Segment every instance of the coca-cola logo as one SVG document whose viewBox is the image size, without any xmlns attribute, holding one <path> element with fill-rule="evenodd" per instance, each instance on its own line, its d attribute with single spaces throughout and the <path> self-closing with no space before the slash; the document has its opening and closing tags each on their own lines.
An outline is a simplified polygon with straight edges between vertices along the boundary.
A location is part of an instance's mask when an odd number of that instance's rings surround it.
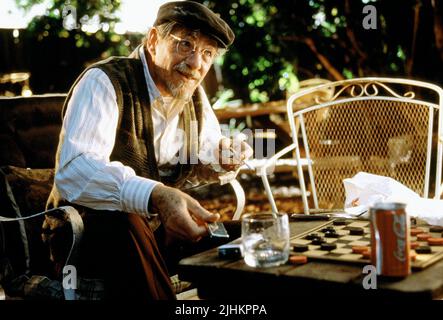
<svg viewBox="0 0 443 320">
<path fill-rule="evenodd" d="M 395 252 L 394 250 L 394 255 L 398 260 L 402 262 L 406 260 L 406 244 L 407 246 L 406 238 L 407 234 L 406 233 L 406 215 L 394 215 L 393 224 L 393 230 L 396 237 L 397 238 Z"/>
</svg>

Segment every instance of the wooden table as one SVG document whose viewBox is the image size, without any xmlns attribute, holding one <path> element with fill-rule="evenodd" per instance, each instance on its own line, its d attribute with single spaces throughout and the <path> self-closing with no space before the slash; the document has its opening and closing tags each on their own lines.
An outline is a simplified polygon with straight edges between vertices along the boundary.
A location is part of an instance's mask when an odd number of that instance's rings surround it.
<svg viewBox="0 0 443 320">
<path fill-rule="evenodd" d="M 352 264 L 332 263 L 312 261 L 300 266 L 285 265 L 271 268 L 253 268 L 248 266 L 241 260 L 232 261 L 219 259 L 216 248 L 181 260 L 179 267 L 179 275 L 182 280 L 193 282 L 197 287 L 199 296 L 204 299 L 223 298 L 245 299 L 264 298 L 276 299 L 280 298 L 291 299 L 297 297 L 303 297 L 315 299 L 322 299 L 344 297 L 348 298 L 407 299 L 422 300 L 437 299 L 443 297 L 443 260 L 438 262 L 422 271 L 416 272 L 404 279 L 396 281 L 390 281 L 377 278 L 377 289 L 365 290 L 362 285 L 363 278 L 367 275 L 362 273 L 362 266 Z M 291 222 L 291 236 L 307 231 L 325 222 L 313 221 L 311 222 Z"/>
</svg>

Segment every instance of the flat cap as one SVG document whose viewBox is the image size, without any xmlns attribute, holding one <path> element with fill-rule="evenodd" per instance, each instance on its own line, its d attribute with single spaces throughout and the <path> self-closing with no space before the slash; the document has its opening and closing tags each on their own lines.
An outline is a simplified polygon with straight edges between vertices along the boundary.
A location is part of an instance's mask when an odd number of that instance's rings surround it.
<svg viewBox="0 0 443 320">
<path fill-rule="evenodd" d="M 227 23 L 207 7 L 199 3 L 191 1 L 175 1 L 166 3 L 160 7 L 155 21 L 154 26 L 173 21 L 181 24 L 190 29 L 198 29 L 203 33 L 217 41 L 222 48 L 228 48 L 233 42 L 235 37 L 233 32 Z"/>
</svg>

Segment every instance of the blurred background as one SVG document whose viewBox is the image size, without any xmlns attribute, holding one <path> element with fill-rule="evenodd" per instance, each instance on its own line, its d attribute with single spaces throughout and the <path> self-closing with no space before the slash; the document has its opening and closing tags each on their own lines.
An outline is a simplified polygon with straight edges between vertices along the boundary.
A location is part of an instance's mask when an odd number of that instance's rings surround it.
<svg viewBox="0 0 443 320">
<path fill-rule="evenodd" d="M 217 12 L 231 25 L 237 40 L 227 53 L 217 60 L 203 83 L 224 132 L 233 135 L 245 129 L 253 130 L 255 158 L 260 161 L 293 142 L 286 114 L 285 98 L 304 87 L 324 82 L 357 77 L 382 76 L 416 79 L 443 85 L 443 0 L 225 0 L 221 1 L 200 1 Z M 39 96 L 43 94 L 66 93 L 80 72 L 90 64 L 113 55 L 128 55 L 139 43 L 155 19 L 158 7 L 167 1 L 161 0 L 0 0 L 0 96 L 24 96 L 32 99 L 5 99 L 1 118 L 5 122 L 0 135 L 0 163 L 27 168 L 53 168 L 55 150 L 61 125 L 60 111 L 65 95 Z M 282 195 L 277 205 L 287 212 L 301 210 L 298 188 L 289 186 L 297 185 L 293 167 L 282 166 L 281 171 L 272 176 L 275 195 Z M 242 173 L 240 177 L 244 188 L 248 191 L 246 212 L 270 210 L 261 184 L 254 175 Z M 222 213 L 233 213 L 233 201 L 226 191 L 224 196 L 213 199 L 207 194 L 222 194 L 215 190 L 208 192 L 205 188 L 200 196 L 207 208 Z M 21 108 L 33 104 L 37 107 Z"/>
<path fill-rule="evenodd" d="M 228 21 L 236 35 L 235 44 L 225 56 L 218 59 L 205 85 L 212 102 L 219 101 L 218 106 L 230 100 L 240 100 L 244 103 L 264 103 L 284 99 L 288 92 L 297 91 L 301 80 L 315 78 L 334 80 L 363 76 L 395 76 L 429 81 L 442 85 L 443 55 L 443 3 L 436 0 L 245 0 L 226 0 L 222 1 L 199 1 L 210 7 Z M 154 19 L 159 6 L 166 1 L 158 0 L 96 0 L 90 1 L 76 0 L 0 0 L 0 95 L 9 96 L 67 92 L 74 80 L 87 65 L 111 55 L 127 55 L 135 48 Z M 376 29 L 367 30 L 361 25 L 365 15 L 362 9 L 368 5 L 376 6 L 377 13 Z"/>
</svg>

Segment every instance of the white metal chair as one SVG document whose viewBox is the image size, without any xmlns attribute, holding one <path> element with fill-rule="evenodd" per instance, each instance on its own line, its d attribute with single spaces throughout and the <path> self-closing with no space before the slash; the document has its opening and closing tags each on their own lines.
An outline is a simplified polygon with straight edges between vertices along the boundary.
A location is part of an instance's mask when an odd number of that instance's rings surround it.
<svg viewBox="0 0 443 320">
<path fill-rule="evenodd" d="M 443 115 L 439 110 L 443 107 L 443 89 L 434 84 L 404 79 L 371 77 L 346 80 L 324 84 L 295 93 L 287 100 L 287 112 L 291 130 L 293 143 L 276 154 L 261 169 L 260 175 L 273 211 L 278 212 L 268 179 L 268 173 L 277 160 L 291 152 L 297 164 L 297 173 L 302 195 L 304 213 L 309 214 L 308 192 L 303 174 L 303 166 L 307 171 L 312 197 L 312 203 L 315 209 L 326 209 L 343 208 L 344 200 L 344 188 L 341 180 L 351 177 L 361 171 L 392 177 L 424 197 L 430 197 L 429 189 L 434 185 L 432 196 L 439 199 L 443 189 L 441 182 L 442 171 Z M 297 111 L 297 102 L 309 95 L 315 102 Z M 303 150 L 306 158 L 302 160 L 299 150 Z M 432 139 L 436 131 L 440 139 Z M 325 90 L 334 94 L 325 95 Z"/>
</svg>

